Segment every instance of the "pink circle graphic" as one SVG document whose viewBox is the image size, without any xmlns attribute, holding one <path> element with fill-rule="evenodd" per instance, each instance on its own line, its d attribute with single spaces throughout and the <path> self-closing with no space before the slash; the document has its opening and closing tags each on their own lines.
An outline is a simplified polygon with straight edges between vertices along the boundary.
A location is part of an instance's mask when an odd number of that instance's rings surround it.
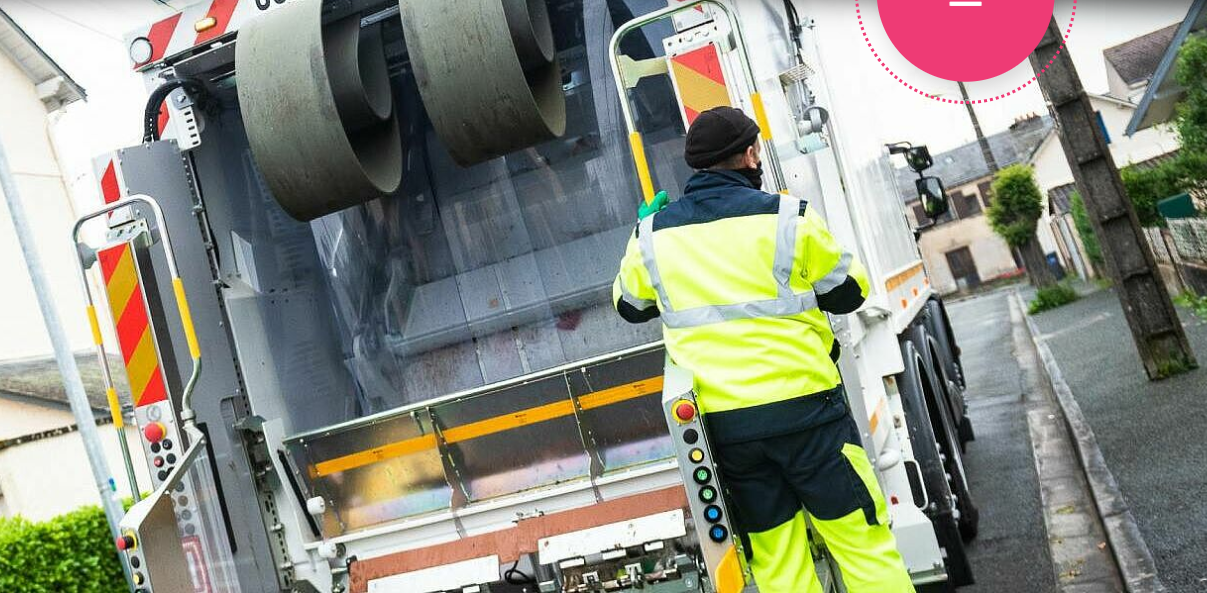
<svg viewBox="0 0 1207 593">
<path fill-rule="evenodd" d="M 963 105 L 967 103 L 976 104 L 988 103 L 1010 97 L 1036 82 L 1054 63 L 1056 58 L 1065 47 L 1065 43 L 1061 43 L 1052 58 L 1048 60 L 1046 64 L 1040 63 L 1038 71 L 1029 80 L 1007 92 L 991 97 L 966 101 L 945 98 L 925 91 L 909 83 L 896 74 L 886 63 L 869 38 L 860 5 L 860 0 L 855 0 L 855 12 L 863 39 L 867 46 L 869 51 L 883 69 L 900 84 L 915 93 L 942 103 Z M 1072 0 L 1073 8 L 1068 25 L 1062 38 L 1067 41 L 1070 37 L 1077 12 L 1077 0 Z"/>
<path fill-rule="evenodd" d="M 1054 0 L 879 0 L 878 7 L 882 22 L 893 45 L 910 63 L 931 75 L 950 81 L 970 82 L 990 79 L 1007 72 L 1026 59 L 1039 43 L 1053 12 Z"/>
</svg>

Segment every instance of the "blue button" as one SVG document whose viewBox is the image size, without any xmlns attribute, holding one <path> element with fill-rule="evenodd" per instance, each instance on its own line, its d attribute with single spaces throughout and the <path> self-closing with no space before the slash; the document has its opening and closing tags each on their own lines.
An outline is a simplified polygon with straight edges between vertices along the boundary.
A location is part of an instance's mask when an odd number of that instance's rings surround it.
<svg viewBox="0 0 1207 593">
<path fill-rule="evenodd" d="M 727 540 L 728 536 L 728 531 L 724 526 L 716 525 L 709 530 L 709 536 L 714 542 L 721 543 Z"/>
<path fill-rule="evenodd" d="M 722 512 L 719 506 L 715 505 L 710 505 L 704 509 L 704 516 L 707 521 L 711 523 L 715 523 L 720 521 L 722 517 Z"/>
</svg>

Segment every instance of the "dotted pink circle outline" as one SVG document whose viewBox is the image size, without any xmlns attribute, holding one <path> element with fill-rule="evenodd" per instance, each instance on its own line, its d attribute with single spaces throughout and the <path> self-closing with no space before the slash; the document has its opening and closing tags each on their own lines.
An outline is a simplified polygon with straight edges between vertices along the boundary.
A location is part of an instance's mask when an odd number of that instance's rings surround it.
<svg viewBox="0 0 1207 593">
<path fill-rule="evenodd" d="M 1055 54 L 1042 69 L 1029 80 L 1014 89 L 991 98 L 970 100 L 968 101 L 942 98 L 936 95 L 927 94 L 918 88 L 908 83 L 893 72 L 890 67 L 885 64 L 868 37 L 860 8 L 860 0 L 856 0 L 855 4 L 857 17 L 861 32 L 869 50 L 877 60 L 892 77 L 903 86 L 916 93 L 930 99 L 949 104 L 963 105 L 967 103 L 976 104 L 988 103 L 1014 95 L 1037 81 L 1038 77 L 1043 75 L 1054 62 L 1065 46 L 1064 41 L 1060 44 Z M 1073 0 L 1073 10 L 1063 39 L 1067 41 L 1071 33 L 1077 9 L 1077 0 Z"/>
</svg>

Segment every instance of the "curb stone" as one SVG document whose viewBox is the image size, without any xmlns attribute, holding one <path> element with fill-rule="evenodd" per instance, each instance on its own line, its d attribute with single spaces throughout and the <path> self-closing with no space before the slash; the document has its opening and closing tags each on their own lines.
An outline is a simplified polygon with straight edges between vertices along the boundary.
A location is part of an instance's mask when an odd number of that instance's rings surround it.
<svg viewBox="0 0 1207 593">
<path fill-rule="evenodd" d="M 1038 339 L 1040 333 L 1031 316 L 1025 313 L 1026 308 L 1020 293 L 1016 289 L 1013 295 L 1023 312 L 1028 332 L 1042 360 L 1045 373 L 1049 379 L 1063 413 L 1064 421 L 1078 453 L 1078 459 L 1087 478 L 1093 499 L 1103 523 L 1110 548 L 1118 566 L 1128 593 L 1165 593 L 1167 589 L 1158 577 L 1152 555 L 1124 498 L 1113 475 L 1107 466 L 1097 443 L 1094 433 L 1063 376 L 1051 351 L 1045 342 Z"/>
</svg>

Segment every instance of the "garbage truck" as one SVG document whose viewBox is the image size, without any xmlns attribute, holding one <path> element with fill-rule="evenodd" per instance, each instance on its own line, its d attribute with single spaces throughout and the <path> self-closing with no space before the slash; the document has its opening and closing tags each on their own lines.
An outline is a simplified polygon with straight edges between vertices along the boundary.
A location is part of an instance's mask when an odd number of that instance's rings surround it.
<svg viewBox="0 0 1207 593">
<path fill-rule="evenodd" d="M 629 325 L 614 312 L 610 288 L 640 203 L 661 188 L 675 199 L 691 171 L 682 160 L 685 130 L 701 111 L 720 105 L 737 106 L 757 119 L 769 174 L 764 190 L 801 197 L 825 218 L 833 234 L 866 265 L 874 286 L 858 312 L 832 318 L 849 405 L 885 496 L 901 553 L 918 590 L 950 590 L 973 581 L 963 542 L 976 535 L 978 517 L 960 456 L 974 435 L 965 410 L 965 378 L 945 306 L 930 284 L 867 93 L 875 74 L 860 73 L 853 9 L 813 16 L 808 3 L 786 0 L 204 0 L 127 35 L 130 66 L 148 86 L 142 143 L 97 156 L 95 169 L 104 206 L 80 218 L 72 232 L 99 358 L 129 376 L 129 392 L 107 389 L 115 423 L 138 429 L 140 445 L 124 459 L 137 496 L 116 542 L 136 592 L 755 592 L 740 532 L 726 513 L 724 479 L 712 464 L 703 417 L 695 413 L 692 374 L 667 358 L 658 324 Z M 810 541 L 825 590 L 845 590 L 819 536 Z M 920 175 L 918 186 L 934 209 L 945 206 L 941 182 Z M 150 467 L 151 484 L 133 480 L 135 464 Z"/>
</svg>

